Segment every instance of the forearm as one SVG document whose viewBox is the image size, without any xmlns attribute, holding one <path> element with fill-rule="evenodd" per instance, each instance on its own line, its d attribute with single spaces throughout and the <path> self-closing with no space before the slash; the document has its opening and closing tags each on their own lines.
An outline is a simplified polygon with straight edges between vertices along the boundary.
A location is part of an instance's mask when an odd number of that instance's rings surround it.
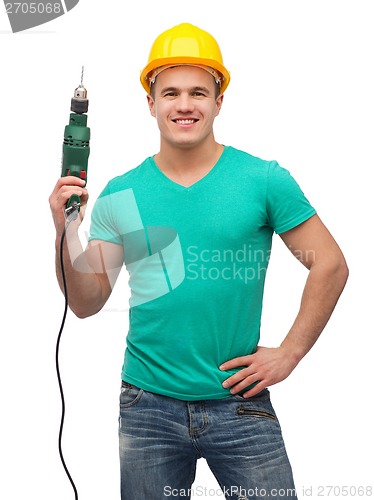
<svg viewBox="0 0 374 500">
<path fill-rule="evenodd" d="M 100 277 L 91 267 L 83 250 L 76 227 L 68 227 L 63 244 L 63 264 L 67 290 L 68 294 L 69 307 L 78 317 L 83 318 L 94 314 L 102 308 L 104 302 Z M 64 294 L 64 288 L 61 265 L 61 235 L 57 235 L 55 243 L 56 255 L 56 275 L 61 290 Z"/>
<path fill-rule="evenodd" d="M 295 365 L 305 356 L 315 343 L 325 327 L 343 290 L 348 277 L 348 270 L 344 258 L 342 257 L 332 265 L 325 262 L 316 262 L 310 269 L 303 293 L 299 312 L 290 330 L 281 345 L 286 351 L 288 356 L 294 361 Z"/>
</svg>

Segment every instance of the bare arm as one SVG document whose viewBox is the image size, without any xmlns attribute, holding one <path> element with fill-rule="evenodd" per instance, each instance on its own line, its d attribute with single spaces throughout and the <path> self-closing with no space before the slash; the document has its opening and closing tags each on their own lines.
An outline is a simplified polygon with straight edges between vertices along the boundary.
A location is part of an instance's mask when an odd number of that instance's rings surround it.
<svg viewBox="0 0 374 500">
<path fill-rule="evenodd" d="M 310 270 L 304 289 L 298 314 L 290 330 L 279 347 L 275 348 L 258 347 L 256 353 L 230 360 L 221 365 L 222 370 L 245 366 L 244 368 L 225 381 L 225 387 L 231 387 L 231 392 L 236 393 L 253 383 L 258 382 L 256 386 L 245 393 L 245 397 L 250 397 L 267 387 L 283 380 L 292 372 L 299 362 L 314 345 L 327 323 L 343 290 L 348 277 L 348 269 L 342 252 L 329 232 L 316 214 L 308 220 L 293 229 L 282 234 L 281 238 L 295 256 Z"/>
<path fill-rule="evenodd" d="M 56 229 L 56 239 L 55 243 L 56 257 L 56 274 L 61 290 L 64 291 L 60 259 L 61 239 L 65 226 L 65 219 L 63 213 L 64 206 L 72 194 L 78 194 L 81 198 L 82 204 L 78 219 L 70 223 L 66 233 L 64 244 L 63 259 L 70 308 L 78 317 L 83 318 L 97 313 L 108 300 L 123 263 L 123 246 L 97 240 L 88 244 L 87 248 L 83 250 L 78 233 L 79 227 L 83 219 L 88 196 L 87 192 L 82 186 L 82 181 L 75 177 L 64 177 L 58 181 L 49 199 L 51 209 Z"/>
<path fill-rule="evenodd" d="M 287 349 L 288 354 L 298 362 L 304 357 L 316 341 L 326 325 L 345 286 L 348 276 L 348 268 L 342 252 L 330 234 L 317 215 L 298 227 L 281 235 L 284 242 L 296 256 L 309 270 L 308 278 L 303 292 L 300 309 L 293 326 L 281 345 Z"/>
</svg>

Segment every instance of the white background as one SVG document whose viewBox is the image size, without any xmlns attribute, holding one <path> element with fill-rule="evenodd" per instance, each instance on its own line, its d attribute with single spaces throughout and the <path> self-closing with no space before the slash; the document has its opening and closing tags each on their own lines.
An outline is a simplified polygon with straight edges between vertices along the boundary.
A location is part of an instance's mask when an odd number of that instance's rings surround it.
<svg viewBox="0 0 374 500">
<path fill-rule="evenodd" d="M 327 498 L 326 484 L 338 487 L 328 497 L 340 498 L 339 487 L 373 486 L 372 434 L 373 328 L 372 214 L 373 208 L 373 58 L 374 34 L 370 0 L 193 1 L 181 2 L 146 0 L 139 2 L 81 0 L 77 7 L 61 18 L 23 33 L 12 34 L 5 12 L 0 13 L 1 97 L 0 163 L 2 184 L 1 284 L 2 296 L 0 362 L 1 411 L 0 416 L 1 499 L 68 500 L 74 495 L 59 460 L 57 442 L 61 408 L 54 363 L 55 345 L 64 305 L 54 274 L 54 230 L 47 200 L 59 175 L 63 133 L 70 111 L 70 98 L 80 79 L 81 64 L 85 64 L 85 83 L 90 97 L 89 122 L 92 131 L 89 181 L 91 205 L 108 179 L 132 168 L 158 150 L 158 130 L 147 109 L 145 93 L 138 80 L 154 38 L 162 31 L 181 22 L 190 22 L 212 33 L 218 40 L 232 78 L 221 113 L 216 122 L 216 139 L 266 159 L 274 159 L 291 171 L 342 248 L 350 268 L 350 279 L 332 319 L 314 348 L 288 379 L 270 391 L 282 427 L 300 498 Z M 61 345 L 61 365 L 67 408 L 63 445 L 67 464 L 78 488 L 80 500 L 119 499 L 117 444 L 117 408 L 120 374 L 128 322 L 126 277 L 124 273 L 106 309 L 93 318 L 79 320 L 69 313 Z M 261 344 L 270 346 L 279 344 L 294 319 L 307 273 L 275 236 L 265 295 Z M 194 498 L 222 498 L 215 480 L 203 460 L 199 460 Z"/>
</svg>

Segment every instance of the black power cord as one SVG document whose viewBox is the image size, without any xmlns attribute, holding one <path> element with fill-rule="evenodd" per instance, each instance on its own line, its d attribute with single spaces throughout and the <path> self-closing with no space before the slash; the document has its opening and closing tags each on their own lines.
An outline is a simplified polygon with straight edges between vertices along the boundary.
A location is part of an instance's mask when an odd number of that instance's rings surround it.
<svg viewBox="0 0 374 500">
<path fill-rule="evenodd" d="M 77 218 L 78 214 L 78 207 L 68 215 L 66 222 L 61 238 L 60 245 L 60 262 L 62 277 L 65 300 L 65 304 L 64 311 L 56 346 L 56 369 L 60 392 L 61 397 L 62 409 L 58 443 L 59 453 L 62 464 L 74 491 L 75 496 L 75 500 L 78 500 L 78 492 L 64 459 L 62 448 L 62 437 L 65 414 L 65 401 L 59 365 L 59 350 L 61 337 L 64 327 L 68 309 L 68 296 L 67 287 L 63 257 L 63 246 L 67 230 L 71 222 Z"/>
</svg>

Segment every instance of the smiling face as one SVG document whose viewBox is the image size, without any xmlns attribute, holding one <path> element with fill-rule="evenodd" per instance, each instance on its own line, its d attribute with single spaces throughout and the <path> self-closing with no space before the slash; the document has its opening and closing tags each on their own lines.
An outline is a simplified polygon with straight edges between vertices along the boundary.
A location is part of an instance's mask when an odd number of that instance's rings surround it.
<svg viewBox="0 0 374 500">
<path fill-rule="evenodd" d="M 210 141 L 214 142 L 213 123 L 221 108 L 223 95 L 216 96 L 216 84 L 212 75 L 203 69 L 190 66 L 179 66 L 164 70 L 157 76 L 152 95 L 148 95 L 148 102 L 150 111 L 157 121 L 161 136 L 161 147 L 169 147 L 186 149 L 195 148 Z"/>
</svg>

